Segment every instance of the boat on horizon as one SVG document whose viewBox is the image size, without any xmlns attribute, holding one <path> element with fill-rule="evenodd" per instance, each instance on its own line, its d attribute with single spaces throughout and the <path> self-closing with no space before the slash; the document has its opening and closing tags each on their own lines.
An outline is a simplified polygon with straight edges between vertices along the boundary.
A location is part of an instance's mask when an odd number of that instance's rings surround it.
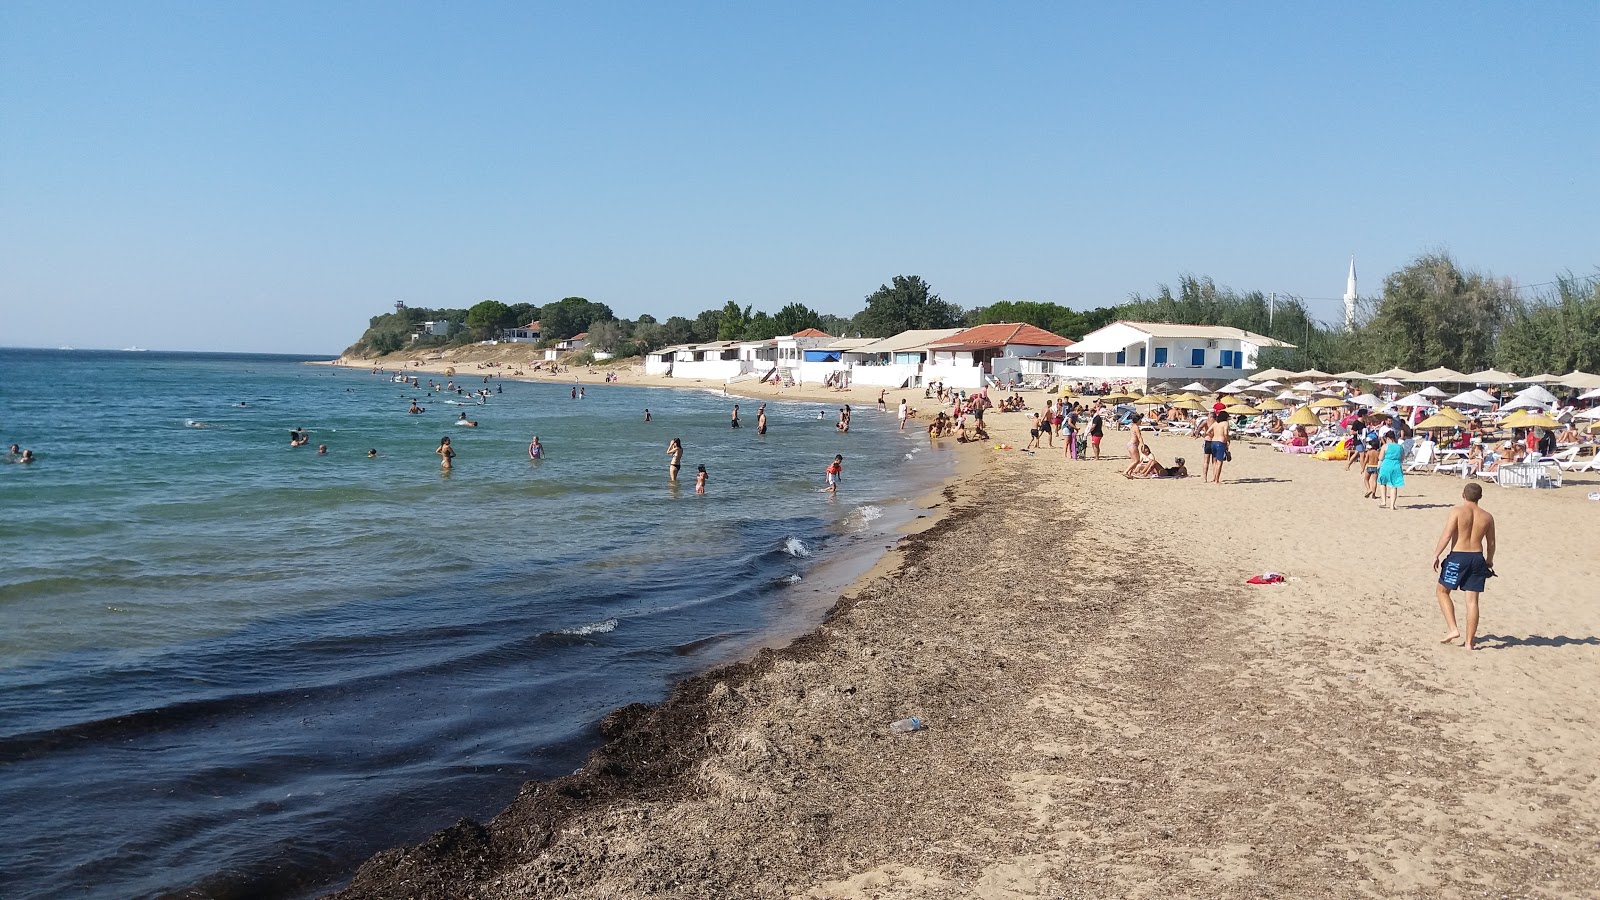
<svg viewBox="0 0 1600 900">
<path fill-rule="evenodd" d="M 144 348 L 136 346 L 129 346 L 131 347 L 122 348 L 124 352 L 147 352 L 147 348 Z"/>
</svg>

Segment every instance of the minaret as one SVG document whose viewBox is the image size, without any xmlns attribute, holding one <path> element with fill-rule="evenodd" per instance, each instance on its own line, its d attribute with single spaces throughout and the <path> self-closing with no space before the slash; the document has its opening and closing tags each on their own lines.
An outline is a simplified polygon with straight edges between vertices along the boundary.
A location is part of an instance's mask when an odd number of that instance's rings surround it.
<svg viewBox="0 0 1600 900">
<path fill-rule="evenodd" d="M 1345 331 L 1353 330 L 1356 312 L 1357 294 L 1357 279 L 1353 256 L 1352 254 L 1347 282 L 1347 288 L 1343 298 L 1345 309 Z"/>
</svg>

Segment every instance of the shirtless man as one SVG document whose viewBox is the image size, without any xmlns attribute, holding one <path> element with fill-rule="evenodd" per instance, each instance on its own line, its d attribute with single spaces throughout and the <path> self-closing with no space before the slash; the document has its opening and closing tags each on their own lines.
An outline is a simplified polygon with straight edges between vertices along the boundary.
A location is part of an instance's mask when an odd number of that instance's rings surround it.
<svg viewBox="0 0 1600 900">
<path fill-rule="evenodd" d="M 1213 412 L 1211 420 L 1202 429 L 1204 437 L 1205 466 L 1203 473 L 1203 483 L 1208 480 L 1220 484 L 1223 466 L 1227 459 L 1230 438 L 1227 413 L 1218 410 Z M 1212 464 L 1215 463 L 1215 478 L 1211 477 Z"/>
<path fill-rule="evenodd" d="M 757 416 L 757 434 L 762 435 L 766 434 L 767 427 L 766 404 L 762 403 L 758 409 Z"/>
<path fill-rule="evenodd" d="M 1462 590 L 1466 596 L 1466 635 L 1461 644 L 1468 650 L 1473 650 L 1479 618 L 1479 597 L 1487 578 L 1494 576 L 1492 565 L 1497 543 L 1494 518 L 1477 504 L 1483 493 L 1481 484 L 1474 482 L 1466 485 L 1462 492 L 1463 501 L 1452 509 L 1434 552 L 1432 562 L 1434 570 L 1439 572 L 1436 594 L 1448 631 L 1441 639 L 1440 643 L 1451 643 L 1462 637 L 1456 622 L 1452 590 Z M 1441 561 L 1440 554 L 1448 550 L 1448 554 Z"/>
</svg>

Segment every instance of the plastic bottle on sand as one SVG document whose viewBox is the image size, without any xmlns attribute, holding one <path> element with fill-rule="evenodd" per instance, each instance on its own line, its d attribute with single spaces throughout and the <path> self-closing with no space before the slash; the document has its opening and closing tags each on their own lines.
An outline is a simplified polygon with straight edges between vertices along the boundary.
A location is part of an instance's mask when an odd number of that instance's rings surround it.
<svg viewBox="0 0 1600 900">
<path fill-rule="evenodd" d="M 913 732 L 925 729 L 926 725 L 920 718 L 912 717 L 893 722 L 890 726 L 890 732 L 900 734 Z"/>
</svg>

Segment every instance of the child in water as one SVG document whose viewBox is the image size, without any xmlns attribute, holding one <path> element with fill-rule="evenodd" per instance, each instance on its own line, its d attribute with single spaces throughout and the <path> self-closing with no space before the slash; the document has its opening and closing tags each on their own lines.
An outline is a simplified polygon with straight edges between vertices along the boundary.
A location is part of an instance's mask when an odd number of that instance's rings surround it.
<svg viewBox="0 0 1600 900">
<path fill-rule="evenodd" d="M 697 494 L 704 494 L 708 476 L 706 469 L 704 464 L 699 464 L 696 477 L 696 485 L 695 489 Z"/>
<path fill-rule="evenodd" d="M 826 469 L 827 488 L 830 493 L 836 493 L 839 481 L 842 477 L 842 455 L 836 455 Z"/>
</svg>

